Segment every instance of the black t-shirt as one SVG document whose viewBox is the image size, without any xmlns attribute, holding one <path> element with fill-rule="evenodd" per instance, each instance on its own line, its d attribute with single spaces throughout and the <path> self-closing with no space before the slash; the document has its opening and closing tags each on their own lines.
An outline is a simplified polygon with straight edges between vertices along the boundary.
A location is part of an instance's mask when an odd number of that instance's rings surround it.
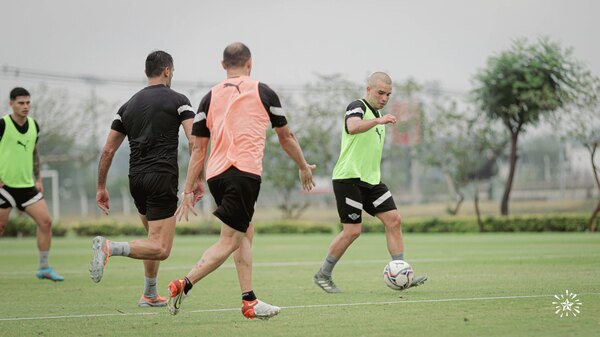
<svg viewBox="0 0 600 337">
<path fill-rule="evenodd" d="M 28 130 L 29 126 L 28 120 L 26 120 L 26 121 L 22 126 L 17 124 L 11 117 L 11 119 L 14 125 L 21 134 L 25 134 Z M 0 118 L 0 140 L 1 140 L 5 131 L 6 126 L 5 124 L 5 120 L 2 118 Z M 34 122 L 38 136 L 37 138 L 36 136 L 36 144 L 39 137 L 39 127 L 38 123 L 34 119 Z"/>
<path fill-rule="evenodd" d="M 149 172 L 178 174 L 177 155 L 179 127 L 183 121 L 194 117 L 194 113 L 190 102 L 187 97 L 163 85 L 153 85 L 145 88 L 137 93 L 119 109 L 111 126 L 112 129 L 128 136 L 131 153 L 130 157 L 129 170 L 130 175 Z"/>
</svg>

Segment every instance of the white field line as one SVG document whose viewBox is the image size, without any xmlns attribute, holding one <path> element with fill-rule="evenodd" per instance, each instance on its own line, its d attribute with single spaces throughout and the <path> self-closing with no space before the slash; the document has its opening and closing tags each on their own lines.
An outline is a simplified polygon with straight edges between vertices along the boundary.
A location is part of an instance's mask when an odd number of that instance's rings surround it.
<svg viewBox="0 0 600 337">
<path fill-rule="evenodd" d="M 294 306 L 282 306 L 281 309 L 300 309 L 323 308 L 361 306 L 384 305 L 409 304 L 430 303 L 451 302 L 474 301 L 516 300 L 539 298 L 554 298 L 554 295 L 522 295 L 520 296 L 504 296 L 482 297 L 460 298 L 432 299 L 401 301 L 364 302 L 356 303 L 319 304 L 313 304 Z M 155 312 L 135 313 L 126 313 L 103 314 L 70 315 L 52 316 L 36 316 L 26 317 L 0 318 L 0 321 L 16 321 L 39 320 L 65 319 L 80 318 L 112 317 L 119 316 L 121 317 L 128 316 L 158 315 L 162 313 Z M 207 313 L 231 311 L 239 311 L 240 307 L 236 308 L 208 309 L 185 311 L 188 313 Z M 582 293 L 578 296 L 584 296 L 591 295 L 595 296 L 600 295 L 600 293 Z"/>
<path fill-rule="evenodd" d="M 433 258 L 420 258 L 410 259 L 411 264 L 426 263 L 482 261 L 498 260 L 507 261 L 518 261 L 558 259 L 573 259 L 580 258 L 582 255 L 547 255 L 543 256 L 525 256 L 503 257 L 496 257 L 492 256 L 486 257 L 455 257 Z M 313 261 L 291 261 L 269 262 L 257 262 L 253 263 L 253 267 L 257 268 L 270 267 L 289 267 L 318 266 L 322 265 L 323 260 Z M 168 261 L 161 263 L 160 271 L 171 270 L 183 270 L 188 271 L 194 264 L 196 260 L 191 260 L 189 264 L 184 264 L 170 265 Z M 355 260 L 348 260 L 341 261 L 341 264 L 384 264 L 389 261 L 385 259 Z M 74 274 L 87 273 L 89 265 L 86 264 L 84 268 L 80 269 L 56 269 L 59 274 Z M 36 271 L 32 268 L 33 272 L 29 271 L 4 271 L 0 272 L 0 276 L 33 275 Z M 107 268 L 117 270 L 131 270 L 131 265 L 121 265 L 110 267 L 110 262 Z M 219 268 L 235 268 L 234 263 L 225 263 Z M 141 262 L 138 266 L 142 267 Z"/>
</svg>

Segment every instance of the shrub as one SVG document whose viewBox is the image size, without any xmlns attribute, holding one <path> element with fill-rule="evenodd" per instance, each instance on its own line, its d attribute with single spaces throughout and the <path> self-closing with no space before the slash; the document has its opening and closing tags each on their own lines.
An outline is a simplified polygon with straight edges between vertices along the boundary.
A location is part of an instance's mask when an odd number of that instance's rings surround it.
<svg viewBox="0 0 600 337">
<path fill-rule="evenodd" d="M 216 235 L 220 234 L 220 227 L 216 227 L 209 225 L 199 225 L 195 226 L 178 226 L 175 228 L 176 234 L 181 235 Z"/>
<path fill-rule="evenodd" d="M 5 227 L 3 235 L 7 237 L 32 237 L 36 236 L 37 230 L 37 224 L 30 217 L 26 216 L 16 216 L 18 217 L 9 218 L 8 222 Z M 61 237 L 66 235 L 68 229 L 58 224 L 52 224 L 52 230 L 53 236 L 57 237 Z"/>
<path fill-rule="evenodd" d="M 74 228 L 75 233 L 79 236 L 99 236 L 97 235 L 106 236 L 116 236 L 122 233 L 121 232 L 119 226 L 115 224 L 99 224 L 83 223 L 78 225 L 78 226 Z"/>
<path fill-rule="evenodd" d="M 262 224 L 255 227 L 255 232 L 263 234 L 286 234 L 295 233 L 300 234 L 323 233 L 332 233 L 333 229 L 331 225 L 318 224 L 308 223 L 304 223 L 295 221 L 293 222 L 281 222 L 269 224 Z"/>
<path fill-rule="evenodd" d="M 484 228 L 485 232 L 547 232 L 551 231 L 566 232 L 581 232 L 587 230 L 586 225 L 588 220 L 587 216 L 570 216 L 559 215 L 555 216 L 525 217 L 506 218 L 502 217 L 499 218 L 489 217 L 483 220 Z M 433 218 L 425 220 L 408 221 L 402 225 L 405 232 L 478 232 L 479 228 L 476 219 L 446 219 Z M 379 222 L 369 222 L 363 223 L 362 230 L 363 233 L 372 232 L 385 232 L 384 225 Z M 339 228 L 343 226 L 340 223 Z"/>
</svg>

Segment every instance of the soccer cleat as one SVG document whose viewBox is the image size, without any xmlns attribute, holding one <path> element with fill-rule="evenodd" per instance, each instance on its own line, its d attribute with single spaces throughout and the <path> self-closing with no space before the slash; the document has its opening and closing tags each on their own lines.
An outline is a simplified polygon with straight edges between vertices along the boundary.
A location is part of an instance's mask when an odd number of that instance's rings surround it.
<svg viewBox="0 0 600 337">
<path fill-rule="evenodd" d="M 274 306 L 256 299 L 257 300 L 249 301 L 242 300 L 242 312 L 245 317 L 249 319 L 259 318 L 258 319 L 266 320 L 276 315 L 280 312 L 281 308 L 280 307 Z"/>
<path fill-rule="evenodd" d="M 331 277 L 329 276 L 324 275 L 321 271 L 318 271 L 314 276 L 313 280 L 316 285 L 317 285 L 326 292 L 329 293 L 340 293 L 341 289 L 337 288 Z"/>
<path fill-rule="evenodd" d="M 103 276 L 103 271 L 110 255 L 110 250 L 109 245 L 110 241 L 105 238 L 101 236 L 96 236 L 93 240 L 93 255 L 89 270 L 92 281 L 97 283 L 100 282 Z"/>
<path fill-rule="evenodd" d="M 162 297 L 157 295 L 156 297 L 149 297 L 142 295 L 142 296 L 138 302 L 138 307 L 163 307 L 167 305 L 167 303 L 168 299 L 166 297 Z"/>
<path fill-rule="evenodd" d="M 36 274 L 37 278 L 40 279 L 48 279 L 56 282 L 57 281 L 63 281 L 64 277 L 58 274 L 54 271 L 52 267 L 47 267 L 49 268 L 40 268 Z"/>
<path fill-rule="evenodd" d="M 427 282 L 427 276 L 417 276 L 419 277 L 414 277 L 409 286 L 407 287 L 409 288 L 416 287 L 421 285 L 425 283 L 426 280 Z"/>
<path fill-rule="evenodd" d="M 176 315 L 179 311 L 181 306 L 182 301 L 188 296 L 184 293 L 185 279 L 176 279 L 178 280 L 171 281 L 168 285 L 169 297 L 167 304 L 169 311 L 172 315 Z"/>
</svg>

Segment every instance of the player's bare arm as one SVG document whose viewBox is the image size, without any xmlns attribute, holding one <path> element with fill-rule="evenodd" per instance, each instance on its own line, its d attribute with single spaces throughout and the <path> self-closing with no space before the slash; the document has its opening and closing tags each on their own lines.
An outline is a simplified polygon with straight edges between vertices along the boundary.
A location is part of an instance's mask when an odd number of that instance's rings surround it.
<svg viewBox="0 0 600 337">
<path fill-rule="evenodd" d="M 100 209 L 107 215 L 109 211 L 109 204 L 110 200 L 108 191 L 106 189 L 106 184 L 108 172 L 112 163 L 115 153 L 122 143 L 126 136 L 127 135 L 114 130 L 110 130 L 106 143 L 102 151 L 98 166 L 98 174 L 97 189 L 96 202 Z"/>
<path fill-rule="evenodd" d="M 209 139 L 208 137 L 194 137 L 192 149 L 184 190 L 182 194 L 182 202 L 175 213 L 179 221 L 183 218 L 188 222 L 188 212 L 191 211 L 194 215 L 198 215 L 193 208 L 194 204 L 203 196 L 204 192 L 203 181 L 199 181 L 198 177 L 202 175 L 208 147 Z"/>
<path fill-rule="evenodd" d="M 185 119 L 182 123 L 185 135 L 188 140 L 189 153 L 191 157 L 193 151 L 194 145 L 194 140 L 195 136 L 192 135 L 193 119 Z M 194 186 L 191 191 L 193 191 L 195 196 L 194 200 L 192 204 L 195 205 L 204 195 L 204 187 L 203 183 L 204 177 L 203 178 L 203 171 L 198 177 L 194 184 Z"/>
<path fill-rule="evenodd" d="M 43 187 L 41 174 L 40 167 L 41 167 L 39 154 L 36 146 L 34 149 L 34 153 L 33 154 L 34 158 L 33 165 L 33 174 L 35 178 L 36 182 L 35 185 L 37 189 L 40 193 L 43 193 Z"/>
<path fill-rule="evenodd" d="M 352 117 L 348 118 L 346 122 L 348 131 L 351 134 L 357 134 L 365 132 L 377 125 L 384 124 L 395 124 L 397 120 L 394 115 L 387 114 L 377 118 L 366 120 L 364 120 L 359 117 Z"/>
<path fill-rule="evenodd" d="M 316 165 L 307 163 L 305 159 L 301 148 L 295 136 L 286 124 L 285 126 L 275 128 L 280 144 L 289 157 L 294 160 L 299 168 L 299 175 L 303 190 L 310 191 L 315 185 L 312 175 L 312 170 L 316 168 Z"/>
</svg>

